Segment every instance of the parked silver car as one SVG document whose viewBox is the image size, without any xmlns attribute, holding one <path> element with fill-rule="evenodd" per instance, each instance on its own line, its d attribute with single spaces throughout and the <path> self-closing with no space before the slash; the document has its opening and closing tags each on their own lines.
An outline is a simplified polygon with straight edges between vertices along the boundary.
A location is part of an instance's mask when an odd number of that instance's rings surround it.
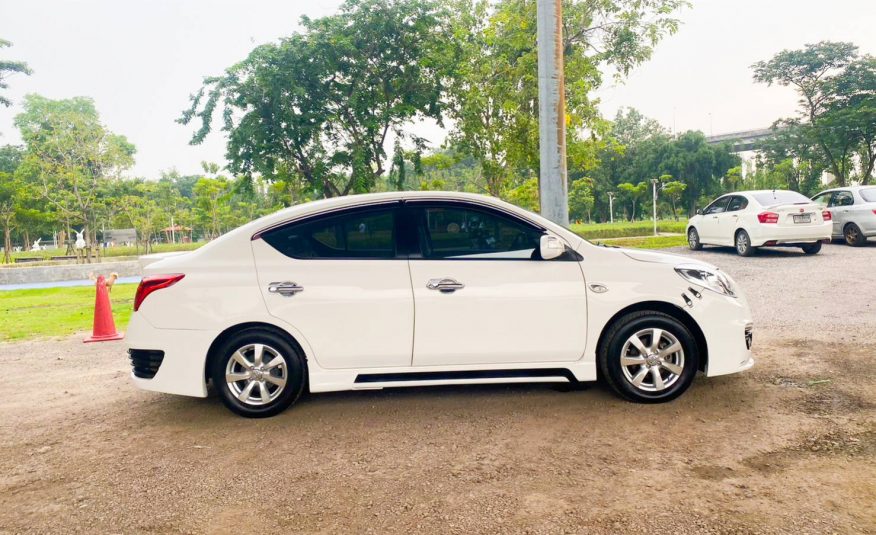
<svg viewBox="0 0 876 535">
<path fill-rule="evenodd" d="M 833 224 L 832 237 L 836 239 L 844 239 L 846 243 L 852 246 L 863 246 L 869 237 L 876 237 L 876 186 L 855 186 L 826 190 L 814 196 L 811 200 L 822 205 L 831 212 Z"/>
</svg>

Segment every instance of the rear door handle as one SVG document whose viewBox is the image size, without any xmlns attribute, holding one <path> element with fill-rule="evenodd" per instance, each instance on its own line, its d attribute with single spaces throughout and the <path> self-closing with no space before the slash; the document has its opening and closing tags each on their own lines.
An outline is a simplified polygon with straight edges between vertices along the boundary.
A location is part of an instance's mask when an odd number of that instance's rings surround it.
<svg viewBox="0 0 876 535">
<path fill-rule="evenodd" d="M 273 282 L 268 285 L 268 292 L 286 297 L 294 296 L 296 294 L 303 291 L 303 287 L 294 282 L 288 281 L 283 282 Z"/>
<path fill-rule="evenodd" d="M 431 279 L 427 282 L 426 287 L 431 290 L 437 290 L 443 293 L 451 293 L 464 288 L 465 285 L 451 278 L 434 278 L 436 279 Z"/>
</svg>

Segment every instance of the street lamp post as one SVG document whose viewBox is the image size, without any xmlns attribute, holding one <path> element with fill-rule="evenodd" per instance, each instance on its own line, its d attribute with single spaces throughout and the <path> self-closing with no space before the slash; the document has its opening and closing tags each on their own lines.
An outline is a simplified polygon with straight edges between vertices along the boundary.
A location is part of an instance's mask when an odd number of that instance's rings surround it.
<svg viewBox="0 0 876 535">
<path fill-rule="evenodd" d="M 616 194 L 613 192 L 608 192 L 609 201 L 610 205 L 610 222 L 613 223 L 613 200 Z"/>
<path fill-rule="evenodd" d="M 653 212 L 653 224 L 654 236 L 658 236 L 657 227 L 657 184 L 659 183 L 659 179 L 655 178 L 651 179 L 653 194 L 652 206 Z"/>
</svg>

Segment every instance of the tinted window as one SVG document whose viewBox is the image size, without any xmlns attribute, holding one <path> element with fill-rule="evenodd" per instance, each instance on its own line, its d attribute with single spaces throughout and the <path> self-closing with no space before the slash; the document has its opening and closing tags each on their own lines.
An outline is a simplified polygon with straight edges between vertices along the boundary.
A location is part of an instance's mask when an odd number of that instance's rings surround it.
<svg viewBox="0 0 876 535">
<path fill-rule="evenodd" d="M 489 211 L 458 206 L 447 206 L 443 207 L 424 207 L 421 222 L 421 238 L 423 257 L 429 259 L 529 259 L 535 257 L 542 231 L 517 220 Z"/>
<path fill-rule="evenodd" d="M 307 221 L 282 227 L 265 233 L 262 239 L 286 256 L 303 259 L 338 258 L 395 258 L 395 241 L 394 237 L 395 217 L 395 209 L 382 209 L 380 210 L 360 210 L 337 215 L 320 217 Z"/>
<path fill-rule="evenodd" d="M 745 197 L 739 196 L 733 196 L 730 201 L 727 211 L 731 212 L 745 209 L 748 205 L 748 201 Z"/>
<path fill-rule="evenodd" d="M 848 191 L 837 191 L 834 196 L 832 201 L 831 206 L 849 206 L 854 204 L 854 199 L 852 193 Z"/>
<path fill-rule="evenodd" d="M 721 197 L 706 208 L 703 213 L 706 214 L 716 214 L 725 212 L 729 201 L 730 197 Z"/>
<path fill-rule="evenodd" d="M 860 194 L 863 199 L 867 202 L 876 202 L 876 187 L 872 188 L 868 188 L 860 190 Z"/>
<path fill-rule="evenodd" d="M 782 204 L 789 204 L 808 203 L 811 201 L 806 197 L 798 192 L 783 190 L 774 190 L 776 191 L 763 192 L 751 194 L 760 205 L 767 207 Z"/>
</svg>

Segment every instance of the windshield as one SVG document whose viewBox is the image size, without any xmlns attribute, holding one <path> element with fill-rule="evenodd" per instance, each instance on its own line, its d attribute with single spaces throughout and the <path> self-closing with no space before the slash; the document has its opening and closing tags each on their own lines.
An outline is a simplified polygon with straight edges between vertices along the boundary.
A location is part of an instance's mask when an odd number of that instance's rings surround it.
<svg viewBox="0 0 876 535">
<path fill-rule="evenodd" d="M 784 190 L 773 190 L 773 191 L 754 193 L 753 196 L 757 202 L 763 206 L 771 206 L 781 204 L 799 204 L 812 202 L 808 198 L 797 192 Z"/>
<path fill-rule="evenodd" d="M 867 202 L 876 202 L 876 187 L 871 187 L 873 188 L 868 188 L 860 190 L 860 194 L 863 199 Z"/>
</svg>

